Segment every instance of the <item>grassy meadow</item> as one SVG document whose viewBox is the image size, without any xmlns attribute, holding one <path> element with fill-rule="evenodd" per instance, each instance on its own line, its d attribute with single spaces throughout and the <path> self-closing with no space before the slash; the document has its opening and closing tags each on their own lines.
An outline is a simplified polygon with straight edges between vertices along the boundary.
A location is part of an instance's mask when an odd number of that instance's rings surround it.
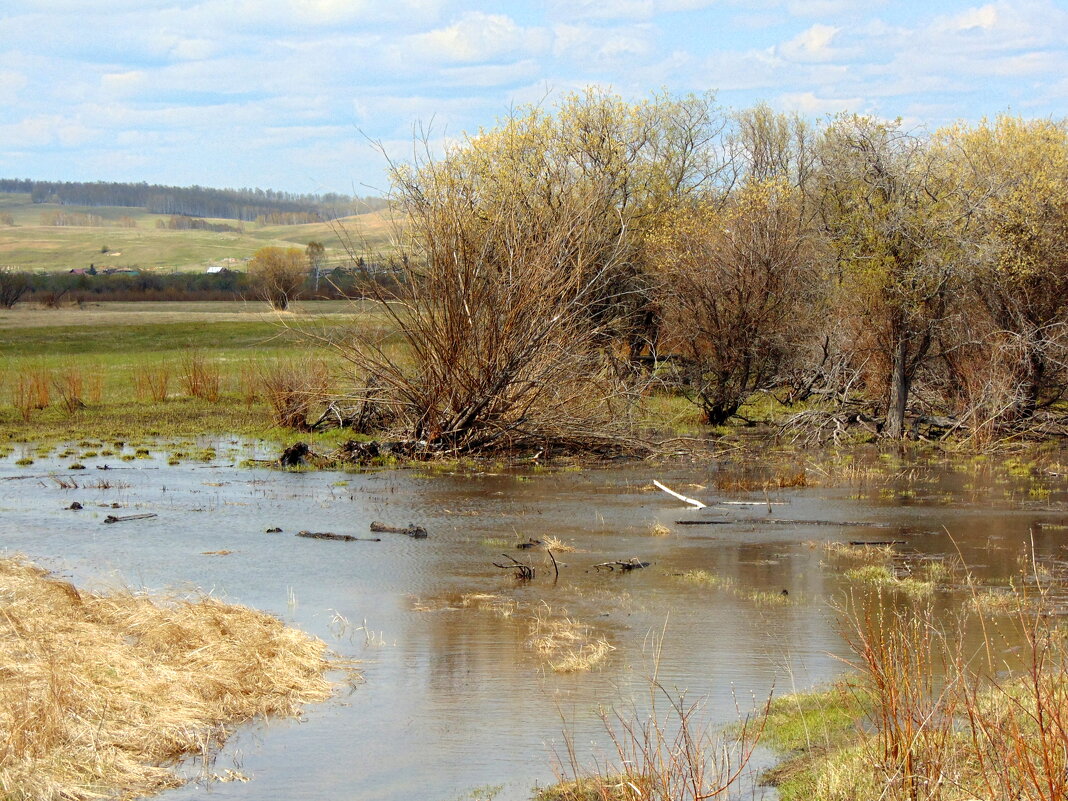
<svg viewBox="0 0 1068 801">
<path fill-rule="evenodd" d="M 44 310 L 24 305 L 0 312 L 0 442 L 60 442 L 87 438 L 112 439 L 188 437 L 210 432 L 276 439 L 291 437 L 293 432 L 275 429 L 265 383 L 275 369 L 292 368 L 321 375 L 320 387 L 328 393 L 344 389 L 344 361 L 321 342 L 321 338 L 343 338 L 351 327 L 381 326 L 383 322 L 371 309 L 354 303 L 321 301 L 295 304 L 292 313 L 272 314 L 263 303 L 217 302 L 187 303 L 108 303 Z"/>
<path fill-rule="evenodd" d="M 389 250 L 392 227 L 388 216 L 380 212 L 357 215 L 331 223 L 261 226 L 254 222 L 240 223 L 234 220 L 208 220 L 242 228 L 244 232 L 216 232 L 200 230 L 170 230 L 157 227 L 157 221 L 169 219 L 170 215 L 152 214 L 141 208 L 72 206 L 31 202 L 27 194 L 0 193 L 0 219 L 9 214 L 15 225 L 0 225 L 0 266 L 27 271 L 65 271 L 76 268 L 128 267 L 152 270 L 200 271 L 227 258 L 246 260 L 264 246 L 304 248 L 311 240 L 325 245 L 328 266 L 349 260 L 345 238 L 360 255 L 381 253 Z M 93 226 L 58 226 L 42 224 L 42 218 L 53 212 L 94 215 L 103 222 Z M 137 227 L 121 227 L 123 217 L 133 221 Z"/>
</svg>

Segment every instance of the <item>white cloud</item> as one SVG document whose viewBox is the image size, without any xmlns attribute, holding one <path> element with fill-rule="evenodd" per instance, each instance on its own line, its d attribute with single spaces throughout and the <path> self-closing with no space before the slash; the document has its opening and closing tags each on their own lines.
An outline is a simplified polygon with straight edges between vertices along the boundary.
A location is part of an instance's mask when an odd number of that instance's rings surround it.
<svg viewBox="0 0 1068 801">
<path fill-rule="evenodd" d="M 606 28 L 586 25 L 557 25 L 553 31 L 553 54 L 558 58 L 569 59 L 582 64 L 600 64 L 613 61 L 626 61 L 628 68 L 633 67 L 632 60 L 646 58 L 654 52 L 653 40 L 656 30 L 652 25 L 636 25 Z"/>
<path fill-rule="evenodd" d="M 796 111 L 809 116 L 819 116 L 846 111 L 854 111 L 858 112 L 862 111 L 863 100 L 859 97 L 842 98 L 826 97 L 820 97 L 810 91 L 786 93 L 777 97 L 774 105 L 788 111 Z"/>
<path fill-rule="evenodd" d="M 84 145 L 96 138 L 98 131 L 86 125 L 77 118 L 59 115 L 39 115 L 26 118 L 15 123 L 0 126 L 0 145 L 27 148 L 41 148 L 58 144 L 63 147 L 70 148 Z"/>
<path fill-rule="evenodd" d="M 960 14 L 948 18 L 944 24 L 948 29 L 956 31 L 967 31 L 975 29 L 990 30 L 996 26 L 999 20 L 998 11 L 992 3 L 978 8 L 972 8 Z"/>
<path fill-rule="evenodd" d="M 485 88 L 508 85 L 528 81 L 536 77 L 542 71 L 539 63 L 531 58 L 513 63 L 500 65 L 486 65 L 451 67 L 442 68 L 440 72 L 441 83 L 448 85 Z"/>
<path fill-rule="evenodd" d="M 144 70 L 130 70 L 126 71 L 103 74 L 100 79 L 101 87 L 106 94 L 112 96 L 127 96 L 139 93 L 153 85 L 147 74 Z"/>
<path fill-rule="evenodd" d="M 787 9 L 793 16 L 820 17 L 839 17 L 860 12 L 869 12 L 876 7 L 885 5 L 888 0 L 791 0 L 785 4 Z"/>
<path fill-rule="evenodd" d="M 830 61 L 836 58 L 837 54 L 831 44 L 842 28 L 820 24 L 815 24 L 791 39 L 781 44 L 778 49 L 785 58 L 792 61 L 811 62 L 819 62 Z"/>
<path fill-rule="evenodd" d="M 395 53 L 398 58 L 414 58 L 419 61 L 438 61 L 458 63 L 474 63 L 491 61 L 502 57 L 537 52 L 548 47 L 548 38 L 544 29 L 524 29 L 509 17 L 504 15 L 467 12 L 458 21 L 446 27 L 406 37 Z"/>
</svg>

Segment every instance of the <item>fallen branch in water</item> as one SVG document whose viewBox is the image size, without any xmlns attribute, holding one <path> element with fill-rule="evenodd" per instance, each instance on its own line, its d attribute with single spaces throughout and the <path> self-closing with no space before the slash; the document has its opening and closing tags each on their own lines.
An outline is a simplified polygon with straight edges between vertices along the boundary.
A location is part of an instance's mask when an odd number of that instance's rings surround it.
<svg viewBox="0 0 1068 801">
<path fill-rule="evenodd" d="M 704 503 L 695 499 L 690 498 L 674 491 L 658 481 L 654 480 L 653 483 L 656 487 L 668 494 L 680 500 L 697 508 L 707 508 L 707 504 Z"/>
<path fill-rule="evenodd" d="M 145 513 L 143 514 L 139 514 L 123 516 L 108 515 L 103 522 L 106 524 L 110 524 L 134 520 L 154 518 L 158 516 L 156 513 Z"/>
<path fill-rule="evenodd" d="M 345 541 L 345 542 L 356 541 L 380 542 L 382 538 L 362 538 L 351 535 L 337 534 L 329 532 L 322 532 L 300 531 L 295 536 L 306 538 L 326 540 Z"/>
<path fill-rule="evenodd" d="M 411 524 L 405 527 L 391 526 L 378 521 L 374 521 L 369 525 L 370 531 L 378 533 L 395 533 L 404 534 L 415 539 L 422 539 L 428 537 L 428 533 L 425 528 Z"/>
<path fill-rule="evenodd" d="M 532 580 L 535 575 L 535 571 L 532 566 L 525 564 L 506 554 L 501 554 L 507 559 L 511 560 L 511 564 L 501 564 L 494 562 L 493 565 L 499 568 L 513 570 L 515 578 L 519 580 Z"/>
<path fill-rule="evenodd" d="M 651 562 L 642 561 L 633 556 L 631 559 L 626 561 L 620 560 L 608 561 L 594 565 L 594 569 L 599 570 L 603 568 L 607 569 L 611 571 L 618 570 L 622 572 L 645 568 L 651 565 Z"/>
</svg>

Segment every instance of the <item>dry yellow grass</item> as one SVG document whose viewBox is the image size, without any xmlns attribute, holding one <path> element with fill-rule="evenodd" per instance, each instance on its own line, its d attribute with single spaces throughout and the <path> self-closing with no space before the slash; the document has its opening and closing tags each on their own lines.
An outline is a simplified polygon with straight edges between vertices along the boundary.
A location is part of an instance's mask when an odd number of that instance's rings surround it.
<svg viewBox="0 0 1068 801">
<path fill-rule="evenodd" d="M 180 759 L 213 752 L 235 725 L 257 716 L 297 714 L 302 705 L 329 697 L 324 644 L 267 614 L 209 599 L 160 601 L 123 591 L 105 595 L 83 593 L 22 560 L 0 558 L 0 796 L 7 801 L 67 801 L 148 794 L 183 783 L 173 770 Z"/>
<path fill-rule="evenodd" d="M 572 618 L 555 614 L 545 602 L 534 609 L 529 624 L 528 646 L 542 657 L 553 671 L 559 673 L 586 672 L 599 666 L 614 649 L 603 636 L 597 635 L 590 626 Z"/>
</svg>

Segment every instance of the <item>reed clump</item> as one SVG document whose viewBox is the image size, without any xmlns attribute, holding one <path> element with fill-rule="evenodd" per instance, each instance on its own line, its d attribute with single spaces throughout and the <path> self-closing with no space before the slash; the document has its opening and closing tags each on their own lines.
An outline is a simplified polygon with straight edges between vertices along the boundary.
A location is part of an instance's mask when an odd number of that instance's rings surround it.
<svg viewBox="0 0 1068 801">
<path fill-rule="evenodd" d="M 258 716 L 297 714 L 303 705 L 329 697 L 324 644 L 264 613 L 207 598 L 156 600 L 126 591 L 103 594 L 85 593 L 21 560 L 0 559 L 0 596 L 4 610 L 0 625 L 0 789 L 4 798 L 67 801 L 148 794 L 183 784 L 174 767 L 189 756 L 209 757 L 236 725 Z"/>
<path fill-rule="evenodd" d="M 181 381 L 187 395 L 213 403 L 217 403 L 221 397 L 221 375 L 219 366 L 199 353 L 194 352 L 190 354 L 183 360 Z"/>
<path fill-rule="evenodd" d="M 313 408 L 322 403 L 327 396 L 330 385 L 329 370 L 325 362 L 318 358 L 293 361 L 279 361 L 261 366 L 258 372 L 258 394 L 266 399 L 274 425 L 279 427 L 305 431 L 311 428 L 308 418 Z"/>
<path fill-rule="evenodd" d="M 163 364 L 141 366 L 134 375 L 135 393 L 138 400 L 142 402 L 150 401 L 157 403 L 165 401 L 168 397 L 171 378 L 171 366 Z"/>
<path fill-rule="evenodd" d="M 851 801 L 858 798 L 880 798 L 889 801 L 1049 801 L 1068 798 L 1068 633 L 1053 619 L 1054 599 L 1043 586 L 1036 594 L 1000 592 L 997 613 L 1015 615 L 1007 621 L 1003 616 L 996 628 L 1018 645 L 1008 650 L 993 640 L 994 627 L 971 612 L 946 623 L 928 603 L 890 604 L 887 598 L 868 596 L 854 599 L 843 618 L 857 673 L 851 681 L 845 704 L 823 704 L 825 692 L 798 696 L 797 709 L 778 703 L 771 708 L 785 720 L 768 719 L 769 743 L 792 755 L 765 778 L 778 786 L 782 801 Z M 820 729 L 801 715 L 816 702 L 834 709 L 832 736 L 811 736 Z M 966 646 L 970 628 L 982 629 L 979 647 Z M 784 727 L 794 733 L 780 742 L 774 733 Z M 1002 609 L 1013 595 L 1012 609 Z"/>
<path fill-rule="evenodd" d="M 56 372 L 52 379 L 52 385 L 59 398 L 60 405 L 68 414 L 72 414 L 85 406 L 86 390 L 86 381 L 84 373 L 79 367 L 69 365 Z"/>
<path fill-rule="evenodd" d="M 558 783 L 537 793 L 534 801 L 704 801 L 716 797 L 728 798 L 732 788 L 744 774 L 757 744 L 761 738 L 767 711 L 766 703 L 757 722 L 747 717 L 733 731 L 727 732 L 708 723 L 700 702 L 691 701 L 677 691 L 668 689 L 658 678 L 662 641 L 656 640 L 653 671 L 648 678 L 648 697 L 639 708 L 637 704 L 622 708 L 601 710 L 601 719 L 611 746 L 606 757 L 598 760 L 591 770 L 580 763 L 572 734 L 564 732 L 565 755 L 558 754 Z"/>
<path fill-rule="evenodd" d="M 561 673 L 586 672 L 600 666 L 615 648 L 602 636 L 597 634 L 589 625 L 565 615 L 557 614 L 544 602 L 533 610 L 529 623 L 528 647 L 540 655 L 554 672 Z"/>
</svg>

